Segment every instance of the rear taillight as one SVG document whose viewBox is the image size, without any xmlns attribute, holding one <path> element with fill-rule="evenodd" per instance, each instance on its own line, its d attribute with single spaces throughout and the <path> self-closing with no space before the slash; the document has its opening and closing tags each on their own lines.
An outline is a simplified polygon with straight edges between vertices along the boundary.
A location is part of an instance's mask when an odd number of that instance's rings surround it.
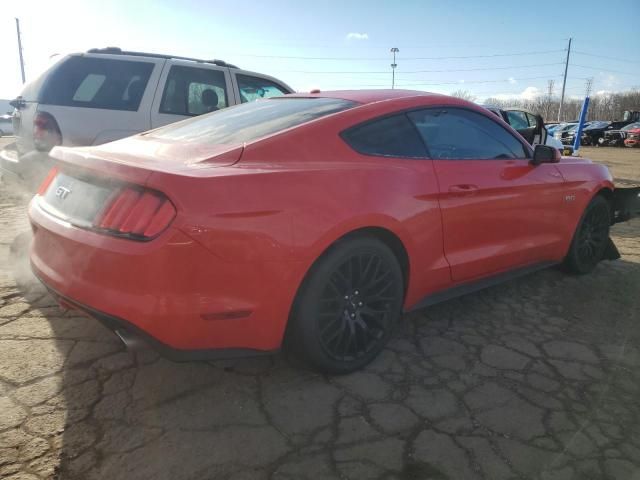
<svg viewBox="0 0 640 480">
<path fill-rule="evenodd" d="M 176 214 L 175 208 L 169 199 L 159 192 L 131 187 L 123 187 L 114 194 L 110 201 L 97 217 L 93 225 L 94 229 L 105 233 L 128 237 L 141 240 L 148 240 L 158 235 L 168 227 Z"/>
<path fill-rule="evenodd" d="M 44 195 L 53 181 L 56 176 L 59 170 L 55 167 L 53 167 L 49 172 L 48 174 L 41 184 L 37 192 L 38 195 Z"/>
<path fill-rule="evenodd" d="M 55 146 L 62 144 L 62 136 L 58 125 L 54 117 L 50 114 L 46 112 L 37 112 L 34 119 L 33 126 L 33 138 L 36 149 L 40 151 L 49 151 Z"/>
</svg>

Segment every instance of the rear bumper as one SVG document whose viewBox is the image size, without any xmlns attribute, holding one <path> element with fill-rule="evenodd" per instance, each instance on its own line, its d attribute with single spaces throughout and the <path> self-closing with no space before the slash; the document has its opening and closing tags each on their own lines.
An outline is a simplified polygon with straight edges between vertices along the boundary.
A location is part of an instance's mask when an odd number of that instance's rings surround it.
<svg viewBox="0 0 640 480">
<path fill-rule="evenodd" d="M 278 349 L 270 351 L 238 348 L 196 349 L 191 350 L 174 348 L 160 341 L 132 323 L 122 319 L 81 304 L 70 298 L 63 296 L 40 279 L 50 293 L 62 306 L 79 311 L 94 319 L 99 321 L 108 329 L 117 335 L 128 348 L 132 348 L 131 343 L 140 341 L 149 346 L 168 359 L 179 362 L 184 361 L 211 360 L 260 356 L 277 353 Z"/>
<path fill-rule="evenodd" d="M 256 260 L 244 263 L 223 260 L 178 229 L 172 227 L 150 242 L 140 242 L 111 237 L 71 226 L 50 216 L 39 207 L 36 195 L 29 207 L 29 215 L 35 232 L 30 255 L 33 272 L 57 296 L 113 326 L 123 325 L 127 331 L 140 332 L 161 350 L 183 351 L 177 357 L 189 357 L 184 351 L 196 351 L 192 355 L 198 358 L 215 356 L 198 351 L 219 349 L 274 351 L 280 347 L 293 298 L 300 282 L 301 268 L 296 262 Z"/>
</svg>

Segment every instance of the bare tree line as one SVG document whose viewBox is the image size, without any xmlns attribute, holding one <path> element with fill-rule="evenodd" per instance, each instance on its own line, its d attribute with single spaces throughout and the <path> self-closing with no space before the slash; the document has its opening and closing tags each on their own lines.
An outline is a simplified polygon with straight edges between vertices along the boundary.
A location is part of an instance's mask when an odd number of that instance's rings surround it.
<svg viewBox="0 0 640 480">
<path fill-rule="evenodd" d="M 622 120 L 624 110 L 636 111 L 640 110 L 640 89 L 635 88 L 624 92 L 595 95 L 590 98 L 587 120 Z M 547 122 L 556 121 L 560 102 L 559 97 L 547 94 L 537 96 L 531 99 L 520 99 L 504 100 L 496 98 L 488 98 L 482 103 L 503 108 L 510 107 L 522 108 L 542 115 Z M 561 121 L 572 121 L 578 118 L 582 107 L 583 99 L 569 99 L 565 98 Z M 471 92 L 464 90 L 459 90 L 452 93 L 453 96 L 473 101 L 477 98 Z"/>
</svg>

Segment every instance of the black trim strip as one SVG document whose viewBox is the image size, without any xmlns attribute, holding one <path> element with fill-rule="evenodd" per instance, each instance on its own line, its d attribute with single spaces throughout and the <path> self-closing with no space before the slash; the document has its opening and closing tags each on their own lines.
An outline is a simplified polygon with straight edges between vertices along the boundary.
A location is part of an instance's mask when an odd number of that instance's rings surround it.
<svg viewBox="0 0 640 480">
<path fill-rule="evenodd" d="M 33 265 L 31 267 L 34 274 L 56 300 L 62 300 L 87 314 L 91 317 L 99 321 L 121 339 L 123 338 L 115 332 L 124 330 L 131 335 L 139 338 L 163 356 L 173 361 L 179 362 L 209 360 L 213 360 L 254 357 L 275 354 L 280 350 L 259 350 L 243 348 L 203 349 L 186 350 L 172 347 L 160 341 L 135 325 L 125 320 L 94 309 L 61 294 L 41 279 L 34 270 Z"/>
<path fill-rule="evenodd" d="M 440 303 L 502 283 L 556 265 L 558 263 L 549 261 L 534 264 L 500 273 L 495 275 L 478 280 L 465 283 L 434 293 L 428 295 L 407 311 L 410 312 Z"/>
</svg>

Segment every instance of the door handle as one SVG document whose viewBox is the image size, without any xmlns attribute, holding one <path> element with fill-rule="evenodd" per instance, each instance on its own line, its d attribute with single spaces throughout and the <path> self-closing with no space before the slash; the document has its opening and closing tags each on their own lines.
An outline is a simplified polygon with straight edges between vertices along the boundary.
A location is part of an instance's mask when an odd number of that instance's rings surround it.
<svg viewBox="0 0 640 480">
<path fill-rule="evenodd" d="M 449 187 L 449 193 L 464 194 L 474 194 L 478 191 L 478 187 L 477 185 L 467 184 L 460 184 L 456 185 L 453 185 Z"/>
</svg>

